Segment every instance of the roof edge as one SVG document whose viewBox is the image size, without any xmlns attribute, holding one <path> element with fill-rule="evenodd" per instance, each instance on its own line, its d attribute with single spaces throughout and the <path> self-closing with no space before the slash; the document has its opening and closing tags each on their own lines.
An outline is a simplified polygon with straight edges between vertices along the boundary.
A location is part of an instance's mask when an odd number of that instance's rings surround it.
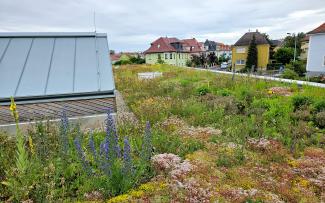
<svg viewBox="0 0 325 203">
<path fill-rule="evenodd" d="M 16 38 L 35 37 L 107 37 L 107 35 L 106 33 L 88 32 L 0 32 L 0 38 L 8 38 L 8 37 L 12 38 Z"/>
<path fill-rule="evenodd" d="M 15 103 L 19 104 L 32 103 L 46 102 L 57 101 L 65 101 L 70 100 L 87 99 L 97 98 L 110 97 L 115 97 L 115 90 L 109 90 L 111 91 L 91 92 L 79 93 L 69 94 L 51 95 L 41 96 L 37 96 L 15 97 Z M 1 98 L 0 101 L 0 106 L 10 104 L 10 98 Z"/>
</svg>

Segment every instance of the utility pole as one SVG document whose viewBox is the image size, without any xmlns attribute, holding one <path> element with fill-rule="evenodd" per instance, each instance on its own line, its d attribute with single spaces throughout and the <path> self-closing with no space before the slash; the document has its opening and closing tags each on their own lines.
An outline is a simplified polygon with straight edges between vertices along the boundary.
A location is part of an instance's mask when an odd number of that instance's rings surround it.
<svg viewBox="0 0 325 203">
<path fill-rule="evenodd" d="M 296 61 L 297 47 L 297 37 L 296 33 L 287 33 L 287 35 L 292 35 L 293 36 L 295 41 L 294 56 L 294 61 L 293 59 L 294 63 Z"/>
<path fill-rule="evenodd" d="M 294 34 L 295 38 L 295 52 L 293 58 L 293 62 L 296 62 L 297 48 L 297 36 L 298 35 Z"/>
</svg>

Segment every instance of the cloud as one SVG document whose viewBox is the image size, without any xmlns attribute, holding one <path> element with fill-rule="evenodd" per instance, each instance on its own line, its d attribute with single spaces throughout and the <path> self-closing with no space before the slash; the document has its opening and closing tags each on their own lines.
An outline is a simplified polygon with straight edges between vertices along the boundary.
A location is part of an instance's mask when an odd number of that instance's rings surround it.
<svg viewBox="0 0 325 203">
<path fill-rule="evenodd" d="M 212 0 L 143 0 L 139 1 L 129 0 L 56 0 L 0 0 L 0 31 L 94 31 L 93 14 L 96 10 L 96 24 L 97 30 L 108 34 L 110 47 L 118 51 L 144 51 L 155 38 L 162 36 L 174 36 L 180 38 L 196 38 L 200 40 L 211 39 L 230 44 L 235 43 L 239 37 L 250 29 L 268 33 L 273 38 L 280 38 L 285 36 L 287 32 L 307 32 L 325 21 L 325 0 L 292 0 L 288 1 L 278 0 L 228 0 L 223 2 Z"/>
</svg>

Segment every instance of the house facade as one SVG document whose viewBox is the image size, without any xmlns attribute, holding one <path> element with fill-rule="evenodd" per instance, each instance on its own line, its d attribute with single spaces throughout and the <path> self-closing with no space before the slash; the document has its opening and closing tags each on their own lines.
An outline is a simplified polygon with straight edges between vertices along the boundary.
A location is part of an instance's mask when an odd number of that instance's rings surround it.
<svg viewBox="0 0 325 203">
<path fill-rule="evenodd" d="M 258 63 L 257 68 L 260 69 L 266 69 L 268 62 L 269 64 L 270 52 L 270 45 L 268 41 L 265 37 L 265 36 L 260 33 L 258 31 L 254 32 L 249 32 L 245 34 L 236 42 L 232 48 L 232 61 L 233 65 L 235 65 L 236 70 L 239 70 L 245 68 L 248 52 L 249 47 L 254 35 L 256 41 L 258 53 Z"/>
<path fill-rule="evenodd" d="M 227 58 L 231 58 L 230 59 L 232 58 L 232 53 L 231 46 L 220 43 L 219 44 L 217 47 L 216 54 L 217 57 L 224 56 Z"/>
<path fill-rule="evenodd" d="M 309 42 L 309 36 L 307 36 L 302 40 L 301 45 L 301 53 L 299 57 L 300 60 L 307 60 L 308 56 Z"/>
<path fill-rule="evenodd" d="M 309 45 L 307 61 L 307 75 L 311 76 L 325 74 L 325 23 L 320 26 L 307 34 L 309 35 Z"/>
<path fill-rule="evenodd" d="M 215 53 L 217 57 L 223 56 L 231 58 L 232 55 L 231 46 L 221 43 L 213 41 L 207 39 L 204 43 L 204 48 L 207 54 L 208 53 L 214 52 Z"/>
<path fill-rule="evenodd" d="M 201 48 L 202 44 L 199 43 L 195 38 L 189 39 L 180 40 L 176 38 L 161 37 L 150 44 L 150 48 L 144 52 L 146 64 L 156 64 L 162 62 L 171 65 L 185 67 L 187 62 L 191 59 L 191 55 L 195 54 L 199 54 L 204 51 Z"/>
</svg>

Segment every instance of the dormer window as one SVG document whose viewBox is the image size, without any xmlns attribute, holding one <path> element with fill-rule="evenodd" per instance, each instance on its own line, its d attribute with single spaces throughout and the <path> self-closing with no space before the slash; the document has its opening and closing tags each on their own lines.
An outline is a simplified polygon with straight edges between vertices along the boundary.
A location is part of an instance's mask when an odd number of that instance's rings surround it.
<svg viewBox="0 0 325 203">
<path fill-rule="evenodd" d="M 160 48 L 160 44 L 158 44 L 157 46 L 158 50 Z"/>
</svg>

